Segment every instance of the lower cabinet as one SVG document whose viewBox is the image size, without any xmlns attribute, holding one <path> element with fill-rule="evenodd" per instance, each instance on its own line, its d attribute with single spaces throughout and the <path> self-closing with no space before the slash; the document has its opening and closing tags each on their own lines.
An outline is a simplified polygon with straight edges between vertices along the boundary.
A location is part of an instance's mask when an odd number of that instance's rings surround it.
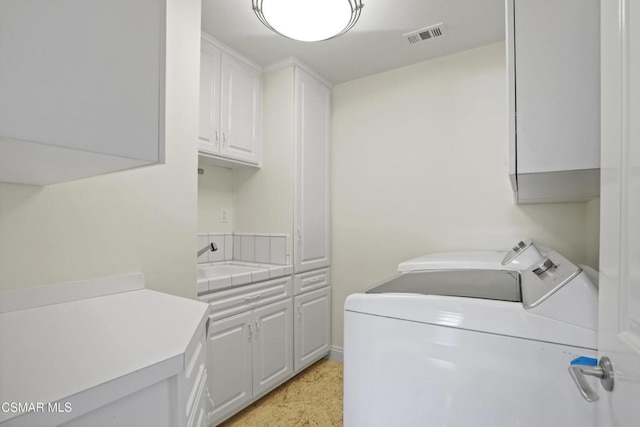
<svg viewBox="0 0 640 427">
<path fill-rule="evenodd" d="M 303 369 L 327 354 L 330 350 L 330 345 L 331 341 L 330 332 L 331 325 L 330 320 L 331 295 L 329 286 L 299 295 L 294 298 L 294 303 L 296 312 L 296 316 L 294 324 L 294 366 L 296 373 Z"/>
<path fill-rule="evenodd" d="M 253 392 L 254 396 L 260 395 L 277 385 L 293 373 L 293 362 L 292 358 L 293 352 L 293 333 L 292 328 L 293 312 L 292 301 L 289 299 L 284 301 L 270 305 L 254 310 L 253 317 L 255 328 L 255 338 L 253 342 Z"/>
<path fill-rule="evenodd" d="M 38 420 L 23 420 L 17 419 L 17 423 L 8 422 L 7 425 L 31 426 L 36 425 L 46 426 L 77 427 L 95 426 L 106 427 L 137 426 L 172 427 L 176 426 L 195 427 L 207 427 L 207 384 L 205 320 L 202 321 L 184 354 L 185 368 L 182 372 L 104 405 L 61 424 L 51 418 L 50 414 L 40 413 L 49 417 Z M 118 386 L 111 385 L 111 389 L 127 390 L 137 382 L 146 380 L 148 375 L 137 372 L 117 379 Z M 87 403 L 96 397 L 83 397 L 84 392 L 73 397 L 76 401 L 69 400 L 82 411 Z M 109 399 L 108 393 L 102 392 L 98 394 L 100 399 Z M 54 415 L 65 415 L 61 411 Z M 69 415 L 76 414 L 70 410 Z"/>
<path fill-rule="evenodd" d="M 206 324 L 204 321 L 196 332 L 195 339 L 189 345 L 185 354 L 185 369 L 183 373 L 177 376 L 177 382 L 178 392 L 182 400 L 182 404 L 178 407 L 183 408 L 179 412 L 177 421 L 179 425 L 185 425 L 189 427 L 202 426 L 206 425 L 207 417 L 207 359 L 206 354 L 207 346 L 205 329 Z"/>
<path fill-rule="evenodd" d="M 286 299 L 240 314 L 211 322 L 208 335 L 208 352 L 209 366 L 208 387 L 213 406 L 207 423 L 217 424 L 255 398 L 288 379 L 293 374 L 293 325 L 293 307 L 291 298 Z"/>
<path fill-rule="evenodd" d="M 251 400 L 253 396 L 252 391 L 253 372 L 252 361 L 252 331 L 250 327 L 253 317 L 252 311 L 210 323 L 208 340 L 209 378 L 209 391 L 211 396 L 213 407 L 209 416 L 209 422 L 221 420 L 227 415 Z"/>
</svg>

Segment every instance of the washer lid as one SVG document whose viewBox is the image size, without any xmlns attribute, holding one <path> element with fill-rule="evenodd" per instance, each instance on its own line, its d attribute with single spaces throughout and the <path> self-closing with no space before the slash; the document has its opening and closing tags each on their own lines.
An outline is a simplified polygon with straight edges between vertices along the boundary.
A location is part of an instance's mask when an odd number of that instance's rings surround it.
<svg viewBox="0 0 640 427">
<path fill-rule="evenodd" d="M 510 268 L 501 264 L 505 256 L 505 252 L 497 251 L 458 251 L 456 252 L 443 252 L 433 253 L 411 259 L 403 262 L 398 265 L 398 272 L 419 271 L 424 270 L 447 269 L 508 269 Z"/>
<path fill-rule="evenodd" d="M 412 272 L 395 275 L 370 289 L 365 293 L 407 293 L 427 295 L 437 295 L 487 299 L 503 301 L 521 302 L 519 272 L 504 270 L 479 270 L 463 269 L 461 270 L 433 270 Z"/>
<path fill-rule="evenodd" d="M 346 299 L 344 308 L 346 312 L 388 318 L 390 322 L 397 321 L 409 321 L 471 331 L 483 332 L 545 342 L 555 343 L 593 349 L 597 348 L 597 330 L 579 326 L 564 321 L 533 313 L 525 309 L 521 303 L 477 298 L 465 298 L 435 295 L 421 295 L 404 293 L 364 294 L 350 294 Z M 345 315 L 345 322 L 349 321 Z"/>
</svg>

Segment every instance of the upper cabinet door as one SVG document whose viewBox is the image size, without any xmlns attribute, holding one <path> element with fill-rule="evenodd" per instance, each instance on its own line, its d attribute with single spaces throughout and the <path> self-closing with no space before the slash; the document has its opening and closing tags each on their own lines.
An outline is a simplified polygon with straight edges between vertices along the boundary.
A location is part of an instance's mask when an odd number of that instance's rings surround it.
<svg viewBox="0 0 640 427">
<path fill-rule="evenodd" d="M 529 1 L 515 0 L 515 46 L 518 173 L 532 173 L 548 171 L 599 168 L 600 117 L 599 20 L 599 10 L 600 4 L 599 0 Z"/>
<path fill-rule="evenodd" d="M 510 78 L 511 123 L 510 127 L 511 157 L 510 174 L 517 173 L 517 180 L 513 177 L 519 202 L 567 202 L 588 200 L 599 195 L 600 140 L 600 0 L 535 0 L 507 0 L 507 37 Z"/>
<path fill-rule="evenodd" d="M 198 147 L 200 151 L 215 154 L 219 154 L 220 128 L 220 82 L 221 54 L 220 50 L 212 46 L 203 44 L 201 50 L 200 67 L 199 128 Z"/>
<path fill-rule="evenodd" d="M 261 84 L 259 72 L 241 61 L 223 53 L 222 64 L 221 123 L 221 138 L 220 155 L 222 156 L 257 164 L 260 162 L 260 99 Z"/>
<path fill-rule="evenodd" d="M 330 266 L 330 89 L 305 71 L 297 67 L 295 71 L 294 164 L 294 272 L 302 272 Z"/>
<path fill-rule="evenodd" d="M 165 26 L 166 16 L 164 0 L 96 0 L 92 1 L 4 0 L 0 2 L 0 140 L 0 181 L 45 184 L 81 178 L 152 163 L 164 162 Z"/>
</svg>

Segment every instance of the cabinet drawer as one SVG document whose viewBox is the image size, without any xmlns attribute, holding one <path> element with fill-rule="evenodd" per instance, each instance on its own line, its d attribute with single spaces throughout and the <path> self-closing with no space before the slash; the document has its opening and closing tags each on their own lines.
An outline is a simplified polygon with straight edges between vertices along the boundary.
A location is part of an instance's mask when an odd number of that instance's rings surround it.
<svg viewBox="0 0 640 427">
<path fill-rule="evenodd" d="M 325 268 L 295 275 L 294 284 L 294 295 L 298 295 L 306 292 L 324 287 L 330 284 L 330 268 Z"/>
<path fill-rule="evenodd" d="M 184 388 L 185 392 L 185 414 L 187 418 L 191 416 L 194 407 L 197 403 L 196 399 L 202 382 L 203 377 L 206 377 L 206 338 L 204 324 L 198 328 L 197 335 L 199 338 L 192 343 L 185 354 Z"/>
<path fill-rule="evenodd" d="M 244 286 L 212 294 L 207 300 L 210 305 L 210 320 L 216 320 L 221 319 L 271 303 L 287 298 L 292 296 L 292 290 L 293 286 L 291 276 L 279 279 L 272 280 L 252 285 Z"/>
</svg>

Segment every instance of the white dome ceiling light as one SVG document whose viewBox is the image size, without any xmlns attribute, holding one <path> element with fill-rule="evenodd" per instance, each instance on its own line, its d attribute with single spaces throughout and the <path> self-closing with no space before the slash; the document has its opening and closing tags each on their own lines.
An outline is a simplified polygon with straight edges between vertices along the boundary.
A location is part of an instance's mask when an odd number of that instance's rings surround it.
<svg viewBox="0 0 640 427">
<path fill-rule="evenodd" d="M 359 18 L 363 5 L 362 0 L 252 0 L 254 12 L 264 25 L 276 33 L 288 38 L 300 41 L 309 42 L 322 41 L 337 37 L 349 31 L 355 24 Z"/>
</svg>

